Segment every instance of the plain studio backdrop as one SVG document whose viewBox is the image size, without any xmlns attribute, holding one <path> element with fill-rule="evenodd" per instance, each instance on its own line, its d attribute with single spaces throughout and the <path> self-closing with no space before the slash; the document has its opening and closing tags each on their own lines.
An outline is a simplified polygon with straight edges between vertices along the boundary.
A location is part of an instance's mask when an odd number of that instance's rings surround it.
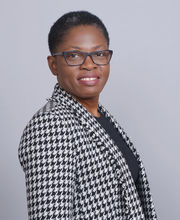
<svg viewBox="0 0 180 220">
<path fill-rule="evenodd" d="M 114 50 L 111 66 L 110 78 L 101 96 L 101 101 L 116 118 L 131 138 L 142 157 L 149 179 L 150 185 L 159 219 L 168 220 L 179 220 L 180 177 L 179 160 L 180 152 L 179 148 L 180 122 L 180 65 L 180 4 L 178 0 L 129 0 L 99 1 L 95 0 L 87 1 L 81 0 L 77 1 L 57 0 L 19 1 L 1 0 L 0 7 L 1 24 L 0 28 L 1 32 L 0 36 L 1 60 L 0 71 L 1 75 L 0 86 L 1 105 L 0 122 L 1 127 L 0 134 L 1 147 L 0 158 L 0 220 L 22 220 L 27 219 L 26 195 L 24 174 L 19 163 L 17 154 L 20 138 L 25 126 L 32 116 L 45 102 L 51 96 L 56 80 L 48 68 L 46 57 L 49 55 L 47 40 L 49 29 L 56 20 L 65 13 L 74 10 L 87 10 L 99 16 L 104 22 L 110 34 L 110 48 Z"/>
</svg>

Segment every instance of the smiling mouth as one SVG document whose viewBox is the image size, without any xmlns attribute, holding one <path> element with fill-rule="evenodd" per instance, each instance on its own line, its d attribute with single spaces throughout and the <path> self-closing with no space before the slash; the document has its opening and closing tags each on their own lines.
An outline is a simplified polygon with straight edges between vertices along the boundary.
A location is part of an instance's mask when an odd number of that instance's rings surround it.
<svg viewBox="0 0 180 220">
<path fill-rule="evenodd" d="M 98 79 L 98 77 L 89 77 L 91 78 L 88 77 L 86 78 L 82 78 L 79 80 L 88 81 L 92 81 Z"/>
<path fill-rule="evenodd" d="M 96 76 L 85 76 L 87 77 L 82 77 L 78 80 L 80 84 L 87 86 L 94 86 L 98 84 L 99 82 L 100 77 Z"/>
</svg>

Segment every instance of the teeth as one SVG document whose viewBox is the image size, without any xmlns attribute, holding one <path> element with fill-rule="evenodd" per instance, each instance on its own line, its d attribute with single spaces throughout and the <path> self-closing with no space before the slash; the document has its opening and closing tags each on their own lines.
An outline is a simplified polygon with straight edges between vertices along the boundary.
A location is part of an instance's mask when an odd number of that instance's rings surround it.
<svg viewBox="0 0 180 220">
<path fill-rule="evenodd" d="M 95 80 L 97 79 L 92 77 L 90 78 L 81 78 L 81 80 L 88 81 Z"/>
</svg>

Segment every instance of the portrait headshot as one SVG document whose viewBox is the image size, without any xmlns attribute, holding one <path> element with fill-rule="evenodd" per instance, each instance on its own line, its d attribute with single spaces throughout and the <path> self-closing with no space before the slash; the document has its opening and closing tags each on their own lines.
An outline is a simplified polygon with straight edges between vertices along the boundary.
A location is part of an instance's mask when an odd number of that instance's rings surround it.
<svg viewBox="0 0 180 220">
<path fill-rule="evenodd" d="M 178 156 L 180 152 L 178 146 L 179 122 L 179 112 L 180 108 L 179 97 L 179 71 L 178 58 L 180 46 L 178 39 L 180 34 L 177 21 L 180 17 L 177 9 L 180 4 L 175 1 L 169 2 L 119 1 L 113 4 L 109 2 L 85 2 L 81 0 L 70 3 L 57 0 L 53 2 L 34 1 L 26 3 L 19 1 L 12 4 L 3 2 L 3 33 L 8 33 L 3 37 L 2 44 L 4 57 L 2 67 L 3 76 L 1 83 L 3 107 L 1 116 L 2 142 L 1 165 L 2 169 L 1 194 L 1 219 L 58 220 L 62 219 L 137 220 L 178 219 L 178 199 L 180 194 L 179 187 L 180 181 Z M 6 13 L 9 8 L 11 13 L 8 19 Z"/>
</svg>

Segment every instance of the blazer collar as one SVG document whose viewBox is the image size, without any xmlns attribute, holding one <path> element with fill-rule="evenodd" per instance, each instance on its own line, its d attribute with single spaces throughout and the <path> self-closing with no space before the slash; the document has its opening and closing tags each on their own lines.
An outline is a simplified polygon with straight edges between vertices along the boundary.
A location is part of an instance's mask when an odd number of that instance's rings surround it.
<svg viewBox="0 0 180 220">
<path fill-rule="evenodd" d="M 95 128 L 93 127 L 97 127 L 97 123 L 98 124 L 95 118 L 88 112 L 86 108 L 77 101 L 73 96 L 68 93 L 62 88 L 60 87 L 58 83 L 55 86 L 52 96 L 51 100 L 53 100 L 67 108 L 75 114 L 79 121 L 81 121 L 83 125 L 84 125 L 89 129 L 91 130 Z M 127 144 L 130 145 L 131 145 L 130 140 L 127 141 L 127 136 L 123 130 L 111 114 L 99 103 L 98 105 L 98 109 L 109 119 L 122 135 L 124 139 L 126 139 Z"/>
<path fill-rule="evenodd" d="M 99 129 L 99 127 L 97 122 L 93 115 L 87 111 L 87 109 L 81 104 L 71 95 L 62 88 L 61 88 L 59 84 L 57 83 L 55 86 L 53 94 L 51 100 L 53 100 L 57 103 L 60 104 L 71 111 L 77 118 L 88 130 L 89 131 L 94 131 L 95 127 L 98 131 Z M 99 110 L 106 116 L 104 117 L 108 117 L 110 121 L 114 123 L 115 121 L 108 111 L 99 103 L 98 106 Z"/>
<path fill-rule="evenodd" d="M 73 96 L 68 93 L 62 88 L 60 87 L 58 83 L 55 86 L 52 96 L 51 100 L 53 100 L 57 103 L 63 106 L 68 109 L 76 116 L 78 121 L 85 126 L 88 131 L 90 132 L 94 132 L 94 129 L 97 128 L 97 122 L 95 118 L 89 113 L 85 107 L 76 100 Z M 100 103 L 98 107 L 101 108 L 101 107 Z"/>
</svg>

